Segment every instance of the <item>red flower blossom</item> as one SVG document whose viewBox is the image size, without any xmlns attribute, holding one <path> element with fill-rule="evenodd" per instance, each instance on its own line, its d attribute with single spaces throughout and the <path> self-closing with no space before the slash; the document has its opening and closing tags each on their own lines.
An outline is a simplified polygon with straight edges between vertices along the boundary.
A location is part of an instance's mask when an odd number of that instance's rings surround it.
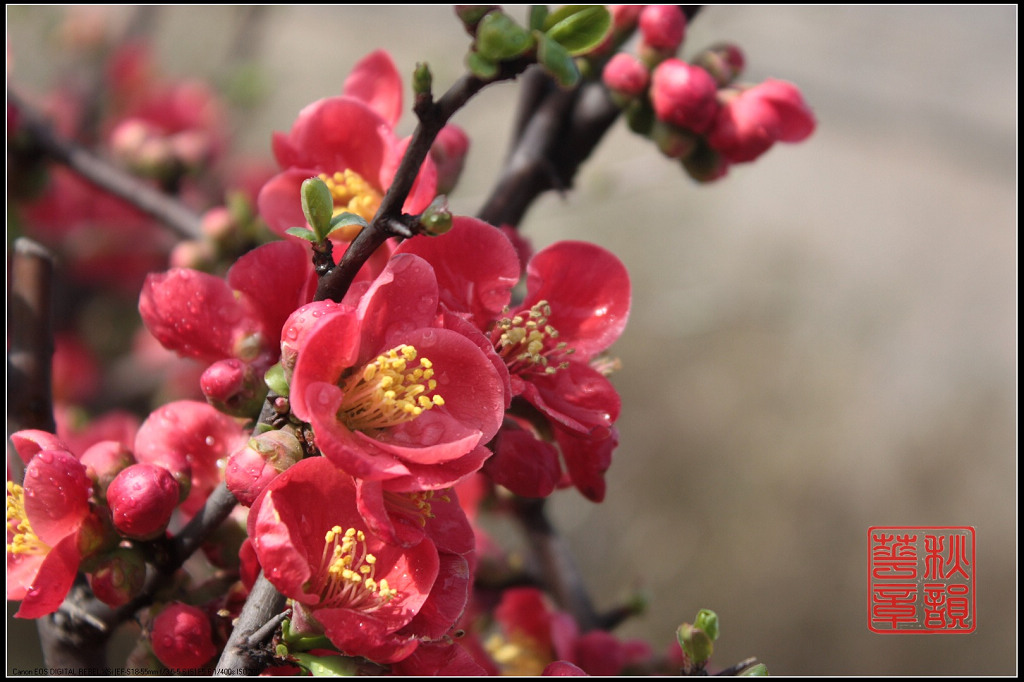
<svg viewBox="0 0 1024 682">
<path fill-rule="evenodd" d="M 16 618 L 37 618 L 57 610 L 70 589 L 82 558 L 79 531 L 90 514 L 91 482 L 84 467 L 74 455 L 66 450 L 55 436 L 38 431 L 22 431 L 12 435 L 11 442 L 27 465 L 23 485 L 7 481 L 7 599 L 21 602 Z"/>
<path fill-rule="evenodd" d="M 274 231 L 284 236 L 289 227 L 306 225 L 300 202 L 300 185 L 308 177 L 319 176 L 327 183 L 334 197 L 336 212 L 349 211 L 371 220 L 394 176 L 408 141 L 398 139 L 393 130 L 403 108 L 401 77 L 387 52 L 377 50 L 359 62 L 345 82 L 341 96 L 322 99 L 303 108 L 288 134 L 275 133 L 272 141 L 274 153 L 282 171 L 263 186 L 258 199 L 260 213 Z M 427 158 L 403 208 L 407 213 L 418 213 L 424 210 L 436 194 L 437 172 L 433 160 Z M 342 234 L 342 241 L 349 241 L 354 234 Z"/>
<path fill-rule="evenodd" d="M 353 481 L 323 457 L 314 457 L 303 460 L 277 477 L 254 504 L 248 517 L 249 534 L 267 579 L 284 595 L 293 601 L 296 613 L 295 621 L 308 628 L 317 628 L 345 654 L 362 656 L 381 663 L 390 663 L 410 655 L 419 642 L 413 634 L 399 634 L 421 611 L 438 577 L 440 565 L 437 549 L 428 539 L 408 548 L 386 543 L 369 530 L 358 512 Z"/>
<path fill-rule="evenodd" d="M 439 291 L 434 271 L 422 258 L 402 253 L 392 258 L 383 272 L 361 296 L 351 290 L 343 305 L 318 309 L 323 314 L 303 335 L 292 375 L 289 395 L 293 414 L 312 425 L 319 450 L 344 471 L 357 478 L 385 482 L 383 488 L 397 493 L 445 488 L 479 468 L 490 453 L 485 446 L 500 426 L 505 400 L 502 378 L 478 331 L 438 315 Z M 290 336 L 291 323 L 285 323 L 285 338 Z"/>
<path fill-rule="evenodd" d="M 396 252 L 418 254 L 432 265 L 442 287 L 442 304 L 490 334 L 492 344 L 509 371 L 511 396 L 521 399 L 512 405 L 513 419 L 507 420 L 494 456 L 486 463 L 485 472 L 517 494 L 544 498 L 557 486 L 573 484 L 590 500 L 601 501 L 605 491 L 604 477 L 618 436 L 613 425 L 620 411 L 620 398 L 611 383 L 591 364 L 619 337 L 627 322 L 630 304 L 630 281 L 622 261 L 607 250 L 586 242 L 561 241 L 537 253 L 527 265 L 527 295 L 518 309 L 498 320 L 508 300 L 516 259 L 511 245 L 498 230 L 477 220 L 457 219 L 450 233 L 428 240 L 415 238 L 400 245 Z M 551 427 L 558 450 L 549 443 L 538 440 L 529 420 L 540 419 Z M 475 274 L 477 269 L 493 273 L 491 281 Z M 568 475 L 567 479 L 557 459 L 559 449 Z"/>
<path fill-rule="evenodd" d="M 315 275 L 306 249 L 294 242 L 273 242 L 257 248 L 240 257 L 229 271 L 226 280 L 195 270 L 179 268 L 148 276 L 139 299 L 139 311 L 146 326 L 165 348 L 173 350 L 183 357 L 194 358 L 207 363 L 233 358 L 254 364 L 263 371 L 277 360 L 279 349 L 277 344 L 283 323 L 295 308 L 312 299 L 316 284 Z"/>
</svg>

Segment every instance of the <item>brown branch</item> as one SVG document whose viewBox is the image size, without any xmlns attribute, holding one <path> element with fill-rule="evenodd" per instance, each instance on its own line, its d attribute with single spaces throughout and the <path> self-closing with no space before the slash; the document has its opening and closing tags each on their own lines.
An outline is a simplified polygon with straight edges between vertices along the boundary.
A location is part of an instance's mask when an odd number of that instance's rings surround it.
<svg viewBox="0 0 1024 682">
<path fill-rule="evenodd" d="M 8 103 L 18 110 L 20 130 L 26 132 L 39 151 L 74 171 L 98 188 L 127 202 L 144 213 L 158 220 L 183 239 L 197 239 L 202 236 L 200 216 L 185 206 L 178 200 L 156 189 L 85 148 L 59 135 L 41 113 L 37 111 L 9 87 L 7 91 Z"/>
<path fill-rule="evenodd" d="M 490 83 L 517 78 L 529 63 L 524 60 L 504 64 L 502 74 L 488 82 L 467 74 L 462 77 L 435 103 L 427 97 L 416 102 L 416 112 L 420 119 L 393 180 L 370 226 L 362 230 L 349 246 L 338 265 L 320 279 L 315 299 L 340 301 L 361 267 L 374 251 L 392 236 L 405 236 L 393 228 L 395 224 L 406 225 L 402 218 L 402 207 L 408 195 L 437 135 L 454 113 L 466 104 L 469 99 Z"/>
<path fill-rule="evenodd" d="M 264 576 L 261 572 L 242 610 L 214 671 L 214 675 L 255 675 L 262 671 L 266 657 L 266 649 L 261 647 L 263 643 L 256 633 L 266 633 L 265 624 L 278 617 L 285 605 L 286 600 Z"/>
</svg>

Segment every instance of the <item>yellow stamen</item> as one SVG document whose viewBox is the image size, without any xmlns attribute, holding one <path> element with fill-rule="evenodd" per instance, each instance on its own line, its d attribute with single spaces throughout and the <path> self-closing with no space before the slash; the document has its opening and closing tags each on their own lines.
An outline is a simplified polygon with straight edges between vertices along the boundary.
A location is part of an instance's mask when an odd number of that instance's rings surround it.
<svg viewBox="0 0 1024 682">
<path fill-rule="evenodd" d="M 521 374 L 530 372 L 552 374 L 569 366 L 564 357 L 573 353 L 574 349 L 568 347 L 566 343 L 555 341 L 559 335 L 558 331 L 547 322 L 552 310 L 547 302 L 542 300 L 530 308 L 526 316 L 520 315 L 499 320 L 492 332 L 492 341 L 497 352 L 501 356 L 512 373 Z"/>
<path fill-rule="evenodd" d="M 340 526 L 335 526 L 325 534 L 325 545 L 317 578 L 318 584 L 316 588 L 322 598 L 322 604 L 326 606 L 344 606 L 350 608 L 373 607 L 397 596 L 397 590 L 390 588 L 385 578 L 377 582 L 374 576 L 376 568 L 377 558 L 366 551 L 366 538 L 364 533 L 351 527 L 343 531 Z"/>
<path fill-rule="evenodd" d="M 6 515 L 8 529 L 12 534 L 11 540 L 7 545 L 7 552 L 11 554 L 45 554 L 50 551 L 50 547 L 41 541 L 34 532 L 27 518 L 24 502 L 24 491 L 22 486 L 8 480 L 7 484 Z"/>
<path fill-rule="evenodd" d="M 372 220 L 380 206 L 383 195 L 358 173 L 350 169 L 331 174 L 321 173 L 318 177 L 324 181 L 330 191 L 334 201 L 334 216 L 346 211 L 358 215 L 368 222 Z M 362 228 L 358 225 L 351 225 L 333 233 L 344 241 L 351 241 Z"/>
<path fill-rule="evenodd" d="M 425 411 L 444 404 L 444 398 L 436 393 L 431 394 L 437 387 L 431 362 L 426 358 L 420 358 L 416 366 L 417 352 L 413 346 L 403 344 L 386 352 L 365 367 L 361 373 L 354 374 L 342 383 L 344 397 L 338 412 L 339 419 L 351 430 L 369 431 L 391 427 L 414 419 Z"/>
</svg>

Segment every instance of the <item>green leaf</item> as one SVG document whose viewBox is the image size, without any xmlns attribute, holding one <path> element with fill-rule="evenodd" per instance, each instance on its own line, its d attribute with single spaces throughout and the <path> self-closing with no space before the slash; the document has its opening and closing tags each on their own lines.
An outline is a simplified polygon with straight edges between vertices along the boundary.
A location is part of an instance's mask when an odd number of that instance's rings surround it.
<svg viewBox="0 0 1024 682">
<path fill-rule="evenodd" d="M 713 642 L 719 638 L 719 622 L 717 614 L 713 611 L 709 609 L 701 609 L 698 613 L 695 619 L 694 625 L 704 631 Z"/>
<path fill-rule="evenodd" d="M 768 670 L 765 664 L 759 663 L 746 669 L 739 673 L 739 676 L 769 676 Z"/>
<path fill-rule="evenodd" d="M 264 380 L 269 389 L 280 396 L 287 397 L 289 393 L 289 384 L 284 372 L 283 366 L 278 362 L 269 368 L 265 373 Z"/>
<path fill-rule="evenodd" d="M 550 13 L 546 5 L 533 5 L 530 7 L 529 24 L 529 28 L 532 30 L 538 30 L 543 32 L 544 23 Z"/>
<path fill-rule="evenodd" d="M 568 52 L 558 43 L 542 33 L 536 32 L 538 44 L 538 61 L 548 73 L 552 75 L 561 86 L 568 89 L 577 85 L 581 77 L 574 60 Z"/>
<path fill-rule="evenodd" d="M 334 209 L 333 198 L 330 190 L 324 181 L 317 177 L 312 177 L 303 181 L 300 191 L 302 209 L 308 223 L 317 237 L 316 241 L 321 241 L 325 238 Z"/>
<path fill-rule="evenodd" d="M 322 241 L 317 237 L 316 233 L 309 229 L 304 227 L 291 227 L 286 230 L 286 233 L 313 242 Z"/>
<path fill-rule="evenodd" d="M 511 59 L 522 55 L 534 46 L 534 38 L 528 30 L 520 26 L 504 12 L 495 11 L 488 14 L 481 20 L 476 32 L 476 52 L 488 60 L 494 62 Z"/>
<path fill-rule="evenodd" d="M 473 74 L 484 81 L 488 81 L 497 77 L 499 71 L 497 63 L 486 58 L 474 51 L 468 53 L 466 60 L 466 65 Z"/>
<path fill-rule="evenodd" d="M 357 214 L 349 212 L 343 212 L 332 217 L 329 223 L 328 235 L 338 229 L 352 225 L 357 224 L 364 228 L 369 226 L 369 223 L 363 218 Z"/>
<path fill-rule="evenodd" d="M 291 654 L 301 665 L 309 670 L 314 677 L 321 676 L 329 677 L 348 676 L 355 676 L 357 671 L 356 665 L 353 659 L 341 655 L 331 656 L 317 656 L 301 653 Z"/>
<path fill-rule="evenodd" d="M 550 38 L 566 49 L 571 56 L 578 56 L 584 54 L 602 43 L 612 28 L 611 15 L 605 7 L 600 5 L 565 5 L 549 15 L 543 24 L 542 30 Z"/>
</svg>

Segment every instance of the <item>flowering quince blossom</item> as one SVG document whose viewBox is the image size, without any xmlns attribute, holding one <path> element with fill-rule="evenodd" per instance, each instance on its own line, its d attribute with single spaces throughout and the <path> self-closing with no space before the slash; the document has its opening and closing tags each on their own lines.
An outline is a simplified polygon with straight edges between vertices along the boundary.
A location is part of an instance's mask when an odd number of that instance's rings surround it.
<svg viewBox="0 0 1024 682">
<path fill-rule="evenodd" d="M 414 632 L 402 632 L 421 611 L 439 577 L 440 564 L 438 550 L 429 538 L 407 548 L 384 542 L 369 530 L 358 512 L 353 481 L 324 457 L 314 457 L 303 460 L 274 479 L 252 507 L 248 519 L 249 536 L 267 579 L 295 604 L 294 625 L 309 632 L 321 632 L 344 653 L 362 656 L 381 663 L 390 663 L 408 656 L 419 644 Z"/>
<path fill-rule="evenodd" d="M 501 238 L 498 230 L 478 221 L 467 221 L 453 227 L 449 233 L 428 241 L 413 239 L 399 246 L 395 253 L 415 253 L 427 259 L 437 272 L 455 274 L 438 276 L 445 282 L 443 302 L 489 332 L 492 345 L 509 370 L 511 395 L 532 408 L 525 413 L 513 403 L 513 416 L 505 421 L 494 457 L 484 467 L 494 480 L 522 496 L 543 497 L 571 481 L 589 500 L 602 501 L 605 491 L 604 475 L 618 438 L 614 424 L 621 406 L 616 389 L 591 363 L 619 337 L 627 322 L 630 304 L 629 275 L 620 260 L 604 248 L 577 240 L 557 243 L 535 254 L 527 266 L 527 294 L 522 304 L 499 319 L 496 309 L 500 295 L 484 295 L 467 281 L 458 277 L 467 243 Z M 536 437 L 528 419 L 538 417 L 551 426 L 557 447 Z M 557 458 L 559 449 L 569 477 L 566 481 Z"/>
<path fill-rule="evenodd" d="M 384 271 L 363 293 L 352 289 L 341 305 L 320 307 L 321 316 L 302 335 L 291 379 L 289 397 L 293 414 L 313 427 L 317 447 L 332 463 L 359 480 L 381 482 L 381 490 L 408 492 L 445 488 L 479 469 L 490 453 L 485 446 L 500 426 L 505 404 L 504 382 L 493 354 L 487 355 L 486 343 L 475 329 L 439 314 L 439 292 L 434 270 L 426 261 L 409 253 L 393 256 Z M 299 337 L 299 330 L 287 321 L 282 338 L 286 344 Z"/>
<path fill-rule="evenodd" d="M 371 221 L 394 176 L 408 142 L 397 137 L 393 131 L 402 111 L 402 87 L 401 78 L 390 56 L 381 49 L 365 57 L 356 65 L 344 84 L 342 95 L 319 100 L 302 109 L 288 134 L 274 133 L 273 151 L 282 170 L 265 184 L 258 197 L 259 211 L 272 230 L 285 237 L 289 227 L 306 225 L 300 202 L 301 182 L 318 175 L 328 186 L 334 199 L 335 213 L 351 212 Z M 403 207 L 407 213 L 421 213 L 435 197 L 438 172 L 432 159 L 427 158 Z M 340 231 L 342 241 L 350 241 L 354 234 Z"/>
<path fill-rule="evenodd" d="M 83 556 L 82 545 L 86 543 L 79 531 L 87 526 L 92 488 L 86 469 L 56 436 L 41 431 L 27 430 L 12 434 L 11 443 L 27 466 L 23 484 L 7 481 L 7 599 L 22 601 L 16 617 L 37 618 L 57 610 L 70 589 Z"/>
<path fill-rule="evenodd" d="M 586 633 L 580 633 L 578 626 L 569 614 L 552 608 L 544 594 L 536 588 L 524 587 L 507 589 L 493 613 L 497 628 L 484 643 L 485 649 L 503 674 L 526 675 L 579 675 L 612 676 L 622 674 L 629 665 L 647 659 L 653 651 L 645 642 L 638 640 L 621 640 L 606 631 L 596 630 Z"/>
<path fill-rule="evenodd" d="M 139 311 L 146 327 L 165 348 L 209 364 L 228 359 L 238 359 L 259 368 L 259 374 L 276 361 L 279 349 L 277 342 L 284 321 L 296 307 L 312 299 L 316 284 L 316 278 L 307 250 L 297 243 L 281 241 L 262 245 L 239 258 L 224 279 L 192 269 L 176 268 L 147 276 L 139 301 Z"/>
</svg>

